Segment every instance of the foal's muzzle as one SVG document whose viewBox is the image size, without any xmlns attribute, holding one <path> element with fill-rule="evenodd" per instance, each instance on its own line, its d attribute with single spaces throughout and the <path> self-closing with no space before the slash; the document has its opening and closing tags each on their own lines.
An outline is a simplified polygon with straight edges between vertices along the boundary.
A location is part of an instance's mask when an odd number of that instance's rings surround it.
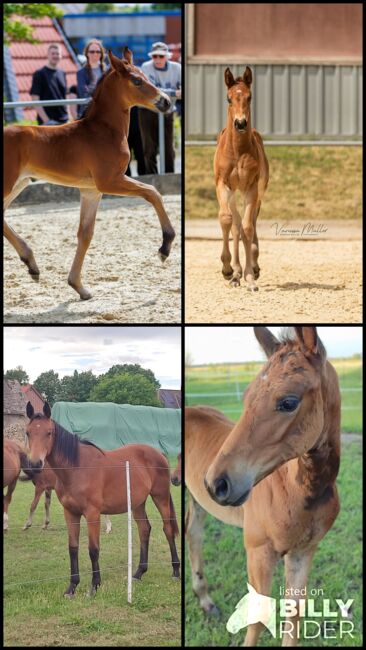
<svg viewBox="0 0 366 650">
<path fill-rule="evenodd" d="M 240 486 L 233 486 L 229 478 L 225 473 L 216 479 L 212 485 L 209 484 L 205 477 L 204 482 L 205 486 L 209 493 L 212 499 L 222 506 L 234 506 L 234 507 L 242 505 L 248 499 L 253 483 L 248 483 L 246 487 Z"/>
<path fill-rule="evenodd" d="M 31 468 L 34 473 L 40 473 L 42 470 L 44 466 L 44 461 L 40 460 L 35 462 L 29 461 L 29 463 Z"/>
<path fill-rule="evenodd" d="M 171 102 L 169 98 L 165 95 L 160 95 L 159 98 L 154 104 L 158 110 L 164 113 L 168 111 L 171 106 Z"/>
<path fill-rule="evenodd" d="M 241 120 L 235 119 L 234 122 L 234 126 L 236 130 L 240 132 L 244 132 L 246 130 L 247 126 L 247 121 L 245 118 Z"/>
</svg>

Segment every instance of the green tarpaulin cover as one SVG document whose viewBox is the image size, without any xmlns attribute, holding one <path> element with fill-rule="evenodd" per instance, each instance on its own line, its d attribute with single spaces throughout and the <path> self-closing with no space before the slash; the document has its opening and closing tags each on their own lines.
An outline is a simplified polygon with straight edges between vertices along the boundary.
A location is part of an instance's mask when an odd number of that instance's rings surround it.
<svg viewBox="0 0 366 650">
<path fill-rule="evenodd" d="M 177 455 L 181 450 L 181 409 L 160 408 L 147 406 L 121 405 L 110 403 L 103 403 L 85 402 L 81 403 L 65 402 L 56 402 L 52 409 L 52 418 L 67 430 L 91 441 L 107 451 L 129 444 L 146 444 L 154 447 L 166 455 Z"/>
</svg>

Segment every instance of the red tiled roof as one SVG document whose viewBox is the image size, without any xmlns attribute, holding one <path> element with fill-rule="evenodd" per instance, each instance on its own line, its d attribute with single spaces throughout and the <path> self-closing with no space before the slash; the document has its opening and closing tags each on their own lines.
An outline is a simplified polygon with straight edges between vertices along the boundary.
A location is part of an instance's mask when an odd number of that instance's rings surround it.
<svg viewBox="0 0 366 650">
<path fill-rule="evenodd" d="M 76 72 L 78 68 L 65 45 L 62 37 L 54 25 L 51 18 L 45 17 L 40 19 L 21 18 L 21 20 L 34 27 L 33 36 L 42 42 L 37 44 L 23 43 L 14 43 L 10 45 L 10 52 L 15 76 L 19 93 L 19 99 L 23 101 L 32 100 L 29 93 L 32 83 L 32 76 L 35 71 L 43 67 L 47 61 L 47 54 L 48 46 L 52 43 L 58 43 L 61 47 L 62 59 L 59 67 L 66 73 L 68 89 L 71 85 L 76 84 Z M 23 108 L 24 118 L 28 120 L 36 120 L 36 110 L 29 108 Z"/>
</svg>

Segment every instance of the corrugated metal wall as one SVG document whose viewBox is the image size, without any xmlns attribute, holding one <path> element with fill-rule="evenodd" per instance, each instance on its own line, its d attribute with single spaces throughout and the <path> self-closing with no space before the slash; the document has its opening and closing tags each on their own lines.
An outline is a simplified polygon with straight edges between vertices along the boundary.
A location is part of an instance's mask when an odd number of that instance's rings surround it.
<svg viewBox="0 0 366 650">
<path fill-rule="evenodd" d="M 362 135 L 362 67 L 356 65 L 260 64 L 251 66 L 254 75 L 253 84 L 252 125 L 264 135 L 279 139 L 288 136 L 338 136 L 342 137 Z M 186 138 L 213 138 L 225 126 L 227 110 L 226 91 L 224 80 L 224 70 L 229 64 L 234 76 L 242 75 L 246 65 L 233 65 L 229 63 L 223 65 L 215 64 L 190 64 L 186 65 L 185 89 L 186 98 L 185 111 L 185 130 Z"/>
</svg>

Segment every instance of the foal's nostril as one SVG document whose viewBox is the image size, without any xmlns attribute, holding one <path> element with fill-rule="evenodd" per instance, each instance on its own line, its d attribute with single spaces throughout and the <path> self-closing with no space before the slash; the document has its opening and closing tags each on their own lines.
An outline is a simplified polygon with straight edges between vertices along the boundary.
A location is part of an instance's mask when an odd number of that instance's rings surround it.
<svg viewBox="0 0 366 650">
<path fill-rule="evenodd" d="M 217 500 L 221 502 L 226 501 L 230 493 L 230 484 L 229 479 L 225 476 L 221 476 L 215 481 L 214 488 L 214 493 Z"/>
</svg>

